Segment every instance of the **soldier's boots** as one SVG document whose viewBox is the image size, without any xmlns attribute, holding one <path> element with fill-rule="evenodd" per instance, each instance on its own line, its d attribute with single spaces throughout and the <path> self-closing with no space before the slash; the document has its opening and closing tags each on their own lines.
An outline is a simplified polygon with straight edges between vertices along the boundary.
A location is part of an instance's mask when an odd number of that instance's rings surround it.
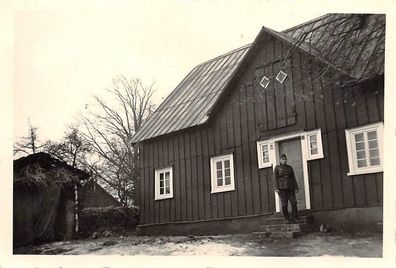
<svg viewBox="0 0 396 268">
<path fill-rule="evenodd" d="M 285 220 L 287 220 L 290 224 L 290 219 L 288 209 L 287 207 L 282 207 L 283 217 L 284 215 Z"/>
<path fill-rule="evenodd" d="M 297 205 L 293 206 L 292 207 L 292 219 L 293 223 L 299 223 L 300 221 L 300 219 L 298 217 Z"/>
<path fill-rule="evenodd" d="M 286 219 L 288 223 L 291 224 L 299 223 L 300 221 L 299 217 L 298 219 L 297 206 L 292 206 L 292 214 L 291 218 L 289 215 L 288 208 L 286 207 L 282 207 L 283 217 L 284 215 L 285 221 Z"/>
</svg>

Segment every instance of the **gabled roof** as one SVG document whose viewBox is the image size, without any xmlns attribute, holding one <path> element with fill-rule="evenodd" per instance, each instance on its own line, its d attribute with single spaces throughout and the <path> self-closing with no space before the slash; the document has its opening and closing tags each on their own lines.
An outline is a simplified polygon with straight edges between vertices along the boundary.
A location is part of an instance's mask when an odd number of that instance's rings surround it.
<svg viewBox="0 0 396 268">
<path fill-rule="evenodd" d="M 385 28 L 385 15 L 345 14 L 328 14 L 281 32 L 277 32 L 268 28 L 263 27 L 253 44 L 244 46 L 196 66 L 183 80 L 148 119 L 132 139 L 132 143 L 134 143 L 195 126 L 201 125 L 207 122 L 214 107 L 218 102 L 223 93 L 248 53 L 252 53 L 253 48 L 258 39 L 264 32 L 291 44 L 297 48 L 310 54 L 319 60 L 326 63 L 355 80 L 359 80 L 383 74 L 384 68 Z"/>
<path fill-rule="evenodd" d="M 385 15 L 381 14 L 329 14 L 291 28 L 282 32 L 283 35 L 286 35 L 297 43 L 301 43 L 309 46 L 317 52 L 317 56 L 333 65 L 337 68 L 342 70 L 354 79 L 359 80 L 383 74 L 384 70 L 385 42 Z"/>
<path fill-rule="evenodd" d="M 208 118 L 206 114 L 220 96 L 228 82 L 241 62 L 249 48 L 249 45 L 247 45 L 205 62 L 197 66 L 189 73 L 169 96 L 164 101 L 148 119 L 142 127 L 133 138 L 131 142 L 136 142 L 152 138 L 158 136 L 205 123 Z"/>
</svg>

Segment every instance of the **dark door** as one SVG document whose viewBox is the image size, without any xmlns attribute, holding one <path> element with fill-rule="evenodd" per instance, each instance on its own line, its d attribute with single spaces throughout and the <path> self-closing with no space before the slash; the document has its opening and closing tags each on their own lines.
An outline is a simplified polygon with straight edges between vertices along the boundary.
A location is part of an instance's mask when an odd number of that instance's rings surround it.
<svg viewBox="0 0 396 268">
<path fill-rule="evenodd" d="M 303 171 L 302 156 L 301 143 L 300 139 L 294 139 L 292 140 L 283 141 L 279 142 L 279 156 L 284 153 L 286 154 L 287 158 L 287 164 L 293 167 L 299 190 L 296 196 L 298 204 L 298 209 L 306 209 L 305 195 L 304 180 Z"/>
</svg>

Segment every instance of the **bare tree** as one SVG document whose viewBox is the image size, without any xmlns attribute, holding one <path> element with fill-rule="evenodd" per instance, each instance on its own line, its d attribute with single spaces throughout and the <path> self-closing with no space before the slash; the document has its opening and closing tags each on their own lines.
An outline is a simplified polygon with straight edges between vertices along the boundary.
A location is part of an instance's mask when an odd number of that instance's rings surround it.
<svg viewBox="0 0 396 268">
<path fill-rule="evenodd" d="M 132 137 L 141 126 L 144 120 L 151 114 L 154 109 L 154 105 L 151 101 L 154 92 L 152 84 L 148 86 L 144 85 L 140 80 L 135 78 L 129 79 L 122 75 L 112 80 L 114 86 L 106 91 L 111 97 L 105 101 L 102 97 L 95 96 L 95 111 L 91 111 L 82 117 L 83 124 L 85 125 L 84 138 L 90 145 L 96 157 L 92 157 L 89 166 L 94 176 L 100 181 L 104 182 L 112 191 L 116 193 L 121 203 L 126 206 L 133 203 L 134 193 L 135 187 L 139 179 L 139 174 L 137 170 L 137 150 L 131 146 L 130 142 Z"/>
<path fill-rule="evenodd" d="M 28 127 L 29 127 L 27 136 L 26 136 L 19 138 L 19 141 L 14 144 L 13 148 L 13 152 L 14 156 L 21 153 L 22 154 L 30 154 L 38 152 L 40 151 L 42 147 L 43 146 L 39 144 L 38 135 L 37 133 L 38 127 L 33 126 L 31 123 L 30 118 L 28 118 Z"/>
<path fill-rule="evenodd" d="M 86 141 L 81 134 L 77 125 L 72 125 L 67 127 L 63 137 L 60 142 L 47 141 L 43 146 L 44 151 L 61 160 L 73 167 L 83 169 L 87 169 L 87 160 L 91 151 L 91 147 Z"/>
</svg>

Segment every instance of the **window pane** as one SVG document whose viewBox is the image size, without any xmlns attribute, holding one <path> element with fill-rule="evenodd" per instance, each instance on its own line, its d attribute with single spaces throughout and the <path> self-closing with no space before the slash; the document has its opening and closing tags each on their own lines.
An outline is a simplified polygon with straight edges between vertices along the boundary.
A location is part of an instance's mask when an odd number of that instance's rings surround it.
<svg viewBox="0 0 396 268">
<path fill-rule="evenodd" d="M 165 179 L 169 179 L 170 175 L 170 172 L 165 172 Z"/>
<path fill-rule="evenodd" d="M 223 184 L 223 180 L 222 179 L 218 179 L 217 182 L 217 186 L 222 186 Z"/>
<path fill-rule="evenodd" d="M 372 158 L 374 159 L 370 159 L 370 164 L 371 166 L 380 165 L 380 159 L 378 158 Z"/>
<path fill-rule="evenodd" d="M 166 190 L 166 194 L 170 194 L 170 187 L 167 187 Z"/>
<path fill-rule="evenodd" d="M 316 142 L 317 140 L 317 136 L 315 135 L 311 135 L 310 134 L 309 139 L 311 143 L 313 142 Z"/>
<path fill-rule="evenodd" d="M 379 156 L 379 152 L 378 147 L 377 149 L 373 149 L 369 150 L 370 159 L 371 158 L 378 158 Z"/>
<path fill-rule="evenodd" d="M 310 148 L 317 148 L 317 142 L 315 141 L 311 141 L 310 144 Z"/>
<path fill-rule="evenodd" d="M 376 140 L 370 140 L 369 143 L 369 149 L 373 149 L 378 147 L 378 141 Z"/>
<path fill-rule="evenodd" d="M 225 160 L 224 163 L 224 168 L 229 168 L 230 166 L 230 161 L 229 160 Z"/>
<path fill-rule="evenodd" d="M 362 167 L 366 167 L 367 166 L 367 162 L 364 158 L 364 160 L 359 160 L 358 159 L 357 164 L 359 168 Z"/>
<path fill-rule="evenodd" d="M 159 177 L 160 181 L 164 179 L 164 174 L 162 173 L 161 172 Z"/>
<path fill-rule="evenodd" d="M 264 152 L 268 152 L 268 144 L 264 144 L 263 146 L 262 144 L 262 151 Z"/>
<path fill-rule="evenodd" d="M 263 162 L 265 163 L 269 162 L 269 157 L 268 153 L 263 153 Z"/>
<path fill-rule="evenodd" d="M 366 152 L 364 151 L 357 151 L 356 154 L 357 155 L 357 159 L 365 159 L 366 157 Z"/>
<path fill-rule="evenodd" d="M 268 163 L 269 161 L 269 155 L 268 148 L 268 144 L 266 144 L 262 146 L 262 151 L 263 163 Z"/>
<path fill-rule="evenodd" d="M 229 169 L 225 169 L 225 177 L 230 176 L 230 169 L 228 168 Z"/>
<path fill-rule="evenodd" d="M 216 162 L 216 168 L 217 170 L 221 170 L 222 168 L 222 163 L 223 162 L 220 161 Z"/>
<path fill-rule="evenodd" d="M 365 145 L 364 142 L 358 142 L 360 143 L 355 143 L 356 147 L 356 150 L 364 150 L 365 149 Z"/>
<path fill-rule="evenodd" d="M 230 185 L 231 183 L 231 178 L 229 177 L 225 177 L 225 185 Z"/>
<path fill-rule="evenodd" d="M 164 180 L 160 180 L 160 187 L 164 187 Z"/>
<path fill-rule="evenodd" d="M 222 172 L 223 171 L 219 170 L 217 172 L 217 176 L 218 180 L 220 178 L 222 178 Z"/>
<path fill-rule="evenodd" d="M 164 194 L 164 188 L 162 187 L 160 187 L 160 193 L 161 195 Z"/>
<path fill-rule="evenodd" d="M 377 132 L 375 131 L 371 131 L 367 133 L 368 140 L 377 139 Z"/>
<path fill-rule="evenodd" d="M 319 154 L 318 153 L 318 149 L 316 148 L 312 149 L 311 150 L 311 155 Z"/>
<path fill-rule="evenodd" d="M 364 134 L 362 133 L 357 134 L 353 135 L 355 136 L 355 140 L 356 142 L 360 141 L 364 141 Z"/>
</svg>

